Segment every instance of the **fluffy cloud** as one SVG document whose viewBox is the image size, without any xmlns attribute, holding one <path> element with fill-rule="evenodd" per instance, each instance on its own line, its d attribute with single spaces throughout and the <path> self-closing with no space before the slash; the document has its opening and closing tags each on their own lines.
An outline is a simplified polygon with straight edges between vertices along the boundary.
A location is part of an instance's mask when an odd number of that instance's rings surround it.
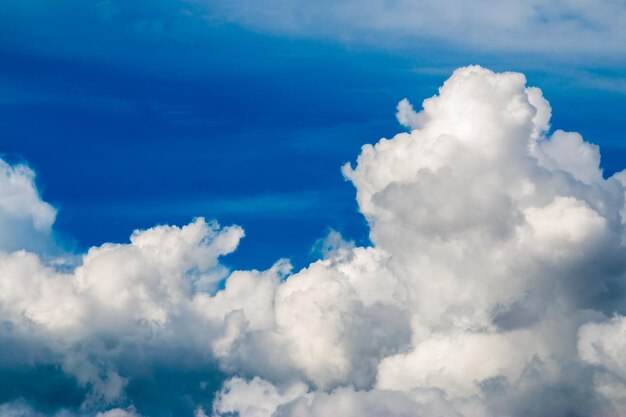
<svg viewBox="0 0 626 417">
<path fill-rule="evenodd" d="M 372 248 L 347 248 L 289 277 L 278 289 L 275 303 L 276 325 L 286 342 L 287 359 L 316 390 L 291 403 L 277 406 L 275 415 L 324 415 L 322 403 L 347 405 L 344 415 L 368 415 L 362 406 L 372 397 L 382 408 L 389 395 L 403 395 L 407 410 L 378 409 L 374 414 L 397 415 L 441 414 L 462 415 L 560 415 L 610 412 L 612 406 L 601 388 L 592 382 L 592 362 L 579 352 L 579 330 L 585 322 L 606 320 L 606 315 L 623 309 L 623 222 L 624 188 L 619 175 L 605 180 L 600 169 L 598 147 L 583 141 L 579 134 L 557 131 L 548 137 L 550 107 L 537 88 L 526 88 L 524 75 L 512 73 L 497 74 L 476 66 L 457 70 L 434 97 L 425 101 L 419 114 L 405 100 L 398 105 L 398 119 L 412 130 L 364 147 L 355 167 L 344 166 L 344 175 L 355 184 L 360 210 L 370 223 Z M 424 399 L 425 392 L 438 393 L 439 402 Z M 271 375 L 261 375 L 271 381 L 282 381 Z"/>
<path fill-rule="evenodd" d="M 209 296 L 205 289 L 215 287 L 228 271 L 218 263 L 218 257 L 234 250 L 244 233 L 240 227 L 221 228 L 215 223 L 208 223 L 201 218 L 184 227 L 161 226 L 133 233 L 129 244 L 108 244 L 92 248 L 83 256 L 79 266 L 70 272 L 56 270 L 55 265 L 48 265 L 35 254 L 21 250 L 9 253 L 0 253 L 0 312 L 4 324 L 1 337 L 7 342 L 3 349 L 12 359 L 2 364 L 10 370 L 34 363 L 52 363 L 74 378 L 76 384 L 88 390 L 82 404 L 87 408 L 94 404 L 110 404 L 123 400 L 125 388 L 131 376 L 145 373 L 144 367 L 156 366 L 163 355 L 172 361 L 169 366 L 188 366 L 187 361 L 200 360 L 209 348 L 209 340 L 223 325 L 220 320 L 205 319 L 197 307 L 198 297 Z M 176 358 L 189 348 L 195 356 Z M 17 351 L 18 342 L 30 347 L 24 351 Z"/>
<path fill-rule="evenodd" d="M 14 250 L 24 248 L 42 250 L 49 242 L 49 236 L 51 232 L 51 227 L 55 220 L 56 210 L 49 204 L 41 200 L 35 184 L 35 173 L 25 165 L 12 166 L 0 159 L 0 231 L 0 250 Z"/>
<path fill-rule="evenodd" d="M 279 389 L 270 383 L 259 378 L 255 378 L 250 381 L 246 381 L 240 378 L 235 377 L 226 382 L 222 390 L 217 396 L 214 405 L 214 409 L 218 414 L 237 413 L 242 417 L 260 417 L 271 415 L 279 406 L 294 401 L 307 393 L 307 386 L 301 383 L 297 383 L 283 389 Z"/>
<path fill-rule="evenodd" d="M 371 247 L 357 247 L 334 232 L 320 245 L 324 258 L 297 272 L 283 259 L 266 271 L 226 271 L 219 258 L 234 251 L 244 232 L 237 226 L 223 228 L 200 218 L 183 227 L 161 226 L 134 232 L 127 244 L 107 244 L 90 249 L 72 271 L 60 271 L 33 252 L 4 250 L 0 255 L 1 375 L 30 365 L 52 366 L 52 374 L 69 378 L 79 400 L 73 407 L 83 413 L 166 415 L 175 412 L 191 415 L 290 416 L 464 416 L 524 416 L 617 415 L 626 403 L 625 314 L 626 255 L 624 247 L 626 172 L 604 179 L 598 147 L 584 141 L 579 134 L 558 131 L 548 135 L 551 109 L 538 88 L 527 87 L 523 74 L 497 73 L 476 66 L 457 69 L 436 96 L 425 100 L 419 113 L 404 99 L 398 106 L 398 120 L 411 130 L 363 147 L 354 167 L 346 163 L 342 172 L 355 186 L 360 210 L 369 223 Z M 41 396 L 26 387 L 4 399 L 42 402 Z M 156 409 L 146 406 L 147 382 L 156 386 Z M 176 412 L 168 402 L 184 398 Z"/>
</svg>

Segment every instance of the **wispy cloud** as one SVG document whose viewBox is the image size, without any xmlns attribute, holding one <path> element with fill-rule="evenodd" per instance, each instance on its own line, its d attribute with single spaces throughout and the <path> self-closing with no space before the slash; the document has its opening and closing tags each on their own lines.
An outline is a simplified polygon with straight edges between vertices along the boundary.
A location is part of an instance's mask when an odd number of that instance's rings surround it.
<svg viewBox="0 0 626 417">
<path fill-rule="evenodd" d="M 295 0 L 259 2 L 245 0 L 206 2 L 208 8 L 226 19 L 263 30 L 299 36 L 329 38 L 352 44 L 368 44 L 397 49 L 428 49 L 433 43 L 462 50 L 468 48 L 481 52 L 498 51 L 503 52 L 540 53 L 548 56 L 572 57 L 596 56 L 623 62 L 626 40 L 626 5 L 621 1 L 610 2 L 595 0 L 576 2 L 559 1 L 547 2 L 538 0 L 518 1 L 513 0 L 468 2 L 462 1 L 416 1 L 406 0 L 391 2 L 381 0 L 336 2 L 303 2 Z"/>
</svg>

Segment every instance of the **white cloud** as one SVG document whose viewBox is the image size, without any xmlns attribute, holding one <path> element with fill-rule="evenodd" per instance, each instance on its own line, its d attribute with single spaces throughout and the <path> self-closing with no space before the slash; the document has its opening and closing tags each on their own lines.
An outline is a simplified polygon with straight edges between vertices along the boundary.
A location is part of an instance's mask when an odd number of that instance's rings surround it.
<svg viewBox="0 0 626 417">
<path fill-rule="evenodd" d="M 609 321 L 586 324 L 579 329 L 578 349 L 581 359 L 598 367 L 599 371 L 595 378 L 595 384 L 599 392 L 612 402 L 617 410 L 623 410 L 626 405 L 626 384 L 623 379 L 626 374 L 626 320 L 624 316 L 619 315 L 614 317 Z"/>
<path fill-rule="evenodd" d="M 0 161 L 0 191 L 2 198 L 0 201 L 0 208 L 5 215 L 30 220 L 36 230 L 44 231 L 48 231 L 55 220 L 56 212 L 51 206 L 41 200 L 34 183 L 35 175 L 33 171 L 24 165 L 11 166 L 4 161 Z"/>
<path fill-rule="evenodd" d="M 418 114 L 406 100 L 398 106 L 398 119 L 413 130 L 364 146 L 355 166 L 345 165 L 342 172 L 356 186 L 358 206 L 369 223 L 372 247 L 357 247 L 333 231 L 321 245 L 324 258 L 293 274 L 289 263 L 282 259 L 267 271 L 227 271 L 218 258 L 235 250 L 244 232 L 237 226 L 222 228 L 201 218 L 183 227 L 161 226 L 134 232 L 128 244 L 106 244 L 89 250 L 74 271 L 62 272 L 44 264 L 36 253 L 4 251 L 0 256 L 0 308 L 7 340 L 28 344 L 32 349 L 13 355 L 13 361 L 55 363 L 87 391 L 82 408 L 92 410 L 134 401 L 128 386 L 157 366 L 190 374 L 194 368 L 206 371 L 206 379 L 227 377 L 212 406 L 214 416 L 236 413 L 244 417 L 285 416 L 377 416 L 598 415 L 616 413 L 626 401 L 626 361 L 623 357 L 626 269 L 624 242 L 626 172 L 604 180 L 599 164 L 599 150 L 576 134 L 558 131 L 548 136 L 551 108 L 538 89 L 527 87 L 523 74 L 494 72 L 474 66 L 458 69 Z M 192 404 L 200 417 L 208 408 Z"/>
<path fill-rule="evenodd" d="M 380 0 L 332 2 L 328 1 L 308 2 L 293 0 L 277 0 L 260 3 L 248 0 L 207 2 L 209 10 L 225 19 L 266 31 L 311 37 L 322 37 L 349 43 L 365 43 L 389 47 L 420 48 L 426 49 L 433 44 L 445 44 L 465 50 L 517 52 L 538 52 L 548 56 L 610 56 L 623 55 L 626 36 L 623 28 L 626 17 L 626 8 L 623 2 L 606 2 L 595 0 L 543 2 L 539 0 L 507 1 L 484 0 L 470 3 L 458 0 L 446 1 L 416 1 L 404 0 L 391 3 Z"/>
<path fill-rule="evenodd" d="M 117 408 L 102 412 L 96 413 L 96 417 L 139 417 L 138 413 L 137 415 L 133 410 L 128 410 Z"/>
<path fill-rule="evenodd" d="M 209 347 L 203 347 L 222 325 L 221 321 L 203 324 L 194 304 L 197 297 L 211 296 L 203 292 L 208 283 L 214 286 L 228 271 L 218 263 L 218 257 L 234 250 L 244 233 L 240 227 L 221 228 L 215 223 L 207 223 L 201 218 L 184 227 L 160 226 L 133 233 L 130 244 L 108 244 L 90 249 L 82 258 L 80 265 L 73 272 L 63 272 L 46 265 L 34 254 L 21 251 L 0 254 L 0 312 L 4 322 L 11 324 L 10 332 L 21 334 L 33 343 L 43 343 L 44 350 L 50 350 L 65 372 L 75 377 L 80 384 L 91 388 L 93 396 L 85 401 L 115 401 L 123 395 L 128 378 L 120 374 L 117 366 L 129 349 L 146 349 L 138 360 L 151 361 L 150 351 L 156 347 L 154 355 L 159 356 L 159 350 L 194 342 L 199 355 Z M 30 361 L 28 354 L 22 358 L 15 352 L 18 361 Z"/>
<path fill-rule="evenodd" d="M 46 415 L 36 411 L 30 406 L 22 401 L 17 401 L 15 402 L 0 404 L 0 416 L 5 417 L 43 417 Z M 131 409 L 114 408 L 106 411 L 96 413 L 94 417 L 142 417 Z M 94 414 L 89 413 L 80 413 L 76 414 L 66 410 L 61 410 L 53 414 L 56 417 L 89 417 Z"/>
<path fill-rule="evenodd" d="M 415 113 L 406 101 L 399 106 L 399 120 L 414 130 L 363 148 L 355 168 L 344 166 L 344 175 L 356 185 L 358 202 L 371 227 L 372 248 L 354 248 L 318 262 L 291 276 L 278 287 L 275 302 L 277 333 L 283 337 L 290 364 L 318 391 L 277 408 L 276 415 L 288 415 L 286 410 L 299 410 L 295 415 L 325 415 L 310 398 L 325 398 L 334 408 L 343 404 L 336 393 L 344 386 L 356 386 L 361 396 L 376 396 L 382 405 L 391 391 L 412 405 L 409 412 L 398 410 L 396 415 L 419 415 L 419 404 L 426 416 L 434 413 L 431 405 L 413 397 L 416 392 L 435 390 L 451 414 L 564 415 L 573 411 L 597 413 L 610 408 L 601 391 L 584 378 L 590 370 L 577 354 L 579 326 L 589 320 L 603 320 L 605 312 L 616 307 L 613 291 L 623 291 L 623 220 L 624 188 L 617 177 L 604 180 L 600 171 L 598 149 L 574 134 L 555 133 L 546 137 L 551 109 L 537 88 L 526 88 L 524 76 L 514 73 L 497 74 L 479 67 L 459 68 L 434 97 L 423 102 L 423 112 Z M 367 415 L 353 399 L 344 415 Z M 568 393 L 577 391 L 589 394 L 587 406 Z M 282 380 L 266 373 L 263 378 Z M 569 385 L 573 372 L 576 385 Z M 394 412 L 377 410 L 389 416 Z"/>
<path fill-rule="evenodd" d="M 445 399 L 439 390 L 416 390 L 408 394 L 400 391 L 372 390 L 356 390 L 351 387 L 340 387 L 330 392 L 307 392 L 304 386 L 297 384 L 280 389 L 268 382 L 257 378 L 247 382 L 237 377 L 226 382 L 218 395 L 214 407 L 214 416 L 228 415 L 228 413 L 238 413 L 242 417 L 293 417 L 297 416 L 306 417 L 337 415 L 348 417 L 367 417 L 390 416 L 406 417 L 427 415 L 450 416 L 469 415 L 480 417 L 486 415 L 480 401 L 472 400 L 454 403 Z"/>
<path fill-rule="evenodd" d="M 538 143 L 537 156 L 543 165 L 552 170 L 557 169 L 561 169 L 573 176 L 578 180 L 588 184 L 597 183 L 602 181 L 602 172 L 600 168 L 600 154 L 598 146 L 585 142 L 579 133 L 571 132 L 564 132 L 558 129 L 552 136 L 549 141 L 542 141 Z"/>
<path fill-rule="evenodd" d="M 24 248 L 40 250 L 45 247 L 48 242 L 52 224 L 55 222 L 56 210 L 49 204 L 41 200 L 35 184 L 35 173 L 25 165 L 17 165 L 13 166 L 0 159 L 0 250 L 14 250 Z"/>
<path fill-rule="evenodd" d="M 301 383 L 294 384 L 283 389 L 279 389 L 270 383 L 259 378 L 255 378 L 250 381 L 246 381 L 240 378 L 233 378 L 225 383 L 221 391 L 217 396 L 214 405 L 214 414 L 218 415 L 238 412 L 240 417 L 263 417 L 270 416 L 280 405 L 285 404 L 297 399 L 306 394 L 308 390 L 305 384 Z"/>
</svg>

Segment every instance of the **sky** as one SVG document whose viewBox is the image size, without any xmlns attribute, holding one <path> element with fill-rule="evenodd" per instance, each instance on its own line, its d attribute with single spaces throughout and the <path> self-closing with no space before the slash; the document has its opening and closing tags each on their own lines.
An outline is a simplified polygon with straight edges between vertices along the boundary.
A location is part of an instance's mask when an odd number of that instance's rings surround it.
<svg viewBox="0 0 626 417">
<path fill-rule="evenodd" d="M 95 0 L 79 1 L 7 0 L 0 3 L 0 347 L 0 416 L 324 416 L 341 405 L 342 415 L 441 416 L 537 416 L 618 415 L 626 406 L 625 338 L 626 288 L 624 197 L 626 156 L 626 4 L 622 1 L 418 1 L 164 0 Z"/>
<path fill-rule="evenodd" d="M 433 95 L 455 67 L 476 63 L 498 70 L 524 71 L 532 84 L 540 86 L 555 105 L 554 123 L 616 149 L 604 157 L 608 172 L 620 170 L 625 84 L 622 77 L 619 44 L 606 54 L 582 49 L 554 58 L 551 51 L 492 51 L 486 46 L 454 48 L 446 38 L 456 37 L 465 24 L 447 31 L 434 41 L 383 28 L 379 42 L 355 34 L 344 40 L 343 30 L 362 31 L 361 27 L 337 27 L 338 33 L 295 33 L 287 26 L 288 15 L 249 22 L 238 14 L 254 14 L 255 6 L 244 2 L 228 12 L 223 3 L 172 2 L 25 2 L 7 1 L 2 6 L 1 60 L 2 153 L 8 161 L 25 161 L 38 173 L 38 184 L 45 199 L 60 208 L 55 229 L 80 250 L 109 241 L 123 242 L 132 230 L 163 223 L 184 223 L 199 215 L 245 226 L 249 233 L 231 264 L 236 267 L 268 267 L 268 258 L 289 257 L 300 267 L 311 261 L 310 247 L 333 227 L 358 242 L 367 243 L 367 228 L 355 205 L 353 188 L 344 181 L 338 166 L 354 159 L 361 145 L 394 135 L 399 128 L 391 110 L 405 96 L 418 101 Z M 554 40 L 556 52 L 574 40 Z M 302 5 L 302 14 L 316 20 L 317 14 Z M 285 14 L 297 6 L 285 3 Z M 524 44 L 513 38 L 517 50 Z"/>
</svg>

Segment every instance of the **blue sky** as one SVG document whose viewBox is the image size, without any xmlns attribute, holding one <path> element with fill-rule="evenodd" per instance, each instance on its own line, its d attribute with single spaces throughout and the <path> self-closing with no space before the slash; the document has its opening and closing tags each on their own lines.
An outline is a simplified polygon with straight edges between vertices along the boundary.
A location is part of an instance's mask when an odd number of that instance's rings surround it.
<svg viewBox="0 0 626 417">
<path fill-rule="evenodd" d="M 396 102 L 405 97 L 418 101 L 432 95 L 455 67 L 475 63 L 499 70 L 525 71 L 531 85 L 540 86 L 554 107 L 553 126 L 578 132 L 612 152 L 604 152 L 603 166 L 608 173 L 621 169 L 625 154 L 622 133 L 626 111 L 626 87 L 621 66 L 601 57 L 553 56 L 552 51 L 496 51 L 450 45 L 445 39 L 409 42 L 374 44 L 366 39 L 344 39 L 327 34 L 279 32 L 225 18 L 222 13 L 196 3 L 156 2 L 70 2 L 64 4 L 10 1 L 2 3 L 0 43 L 0 121 L 2 154 L 10 161 L 25 161 L 36 170 L 44 198 L 60 209 L 55 229 L 80 249 L 108 241 L 125 241 L 131 230 L 161 223 L 183 224 L 198 215 L 244 226 L 248 234 L 236 255 L 227 261 L 236 267 L 267 267 L 270 260 L 288 256 L 299 266 L 311 260 L 310 247 L 332 227 L 358 242 L 367 242 L 365 222 L 357 212 L 353 188 L 344 181 L 338 167 L 354 159 L 363 143 L 371 143 L 400 131 L 394 116 Z"/>
</svg>

